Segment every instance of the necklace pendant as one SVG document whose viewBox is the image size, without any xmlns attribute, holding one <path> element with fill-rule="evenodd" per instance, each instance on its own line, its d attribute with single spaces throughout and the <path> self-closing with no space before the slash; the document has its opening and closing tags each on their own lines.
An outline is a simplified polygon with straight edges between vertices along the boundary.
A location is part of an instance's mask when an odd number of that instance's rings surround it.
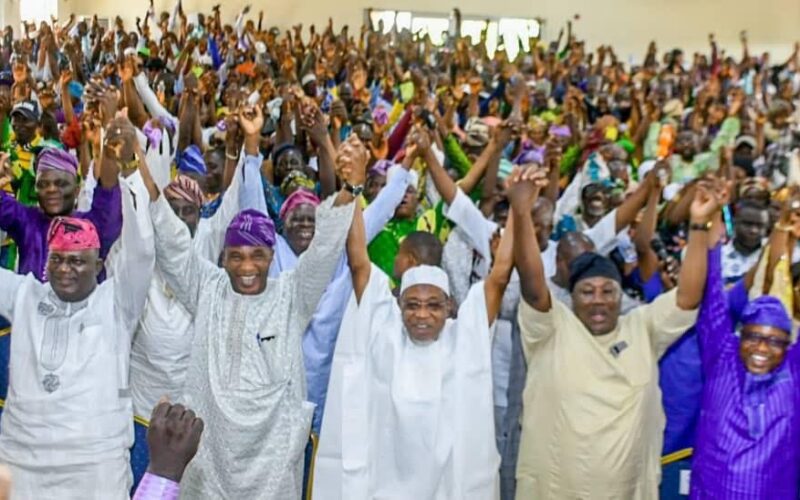
<svg viewBox="0 0 800 500">
<path fill-rule="evenodd" d="M 49 393 L 52 393 L 57 390 L 60 386 L 60 380 L 58 376 L 54 374 L 47 374 L 42 381 L 44 389 Z"/>
</svg>

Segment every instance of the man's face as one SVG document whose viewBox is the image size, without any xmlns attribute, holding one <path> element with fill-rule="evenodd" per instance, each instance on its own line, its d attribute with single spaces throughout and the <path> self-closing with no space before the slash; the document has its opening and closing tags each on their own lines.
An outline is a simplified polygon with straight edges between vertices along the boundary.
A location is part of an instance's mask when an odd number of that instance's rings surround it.
<svg viewBox="0 0 800 500">
<path fill-rule="evenodd" d="M 287 241 L 296 255 L 302 254 L 309 246 L 314 236 L 315 230 L 315 225 L 316 211 L 314 206 L 310 204 L 302 204 L 290 211 L 286 218 L 284 228 Z"/>
<path fill-rule="evenodd" d="M 676 139 L 674 147 L 674 152 L 686 161 L 691 161 L 697 153 L 698 145 L 697 137 L 692 131 L 684 131 L 679 133 Z"/>
<path fill-rule="evenodd" d="M 618 283 L 612 279 L 600 277 L 582 279 L 576 285 L 572 293 L 573 307 L 575 314 L 592 334 L 596 336 L 608 334 L 616 328 L 620 312 L 621 300 L 621 290 Z"/>
<path fill-rule="evenodd" d="M 609 197 L 606 189 L 601 186 L 590 186 L 585 189 L 583 196 L 583 213 L 590 218 L 595 219 L 601 218 L 607 213 L 609 206 Z"/>
<path fill-rule="evenodd" d="M 99 252 L 95 250 L 84 250 L 80 251 L 58 252 L 49 252 L 46 268 L 48 280 L 59 299 L 66 302 L 78 302 L 87 298 L 97 285 L 97 277 L 102 268 L 102 262 L 99 258 Z"/>
<path fill-rule="evenodd" d="M 69 215 L 73 210 L 75 205 L 75 201 L 79 193 L 79 187 L 76 177 L 68 173 L 61 171 L 47 169 L 41 171 L 37 176 L 35 186 L 39 204 L 45 214 L 51 217 L 65 215 Z"/>
<path fill-rule="evenodd" d="M 206 165 L 207 171 L 205 178 L 206 190 L 210 193 L 217 193 L 222 190 L 224 166 L 225 166 L 225 159 L 223 153 L 219 150 L 209 150 L 204 155 L 204 160 Z"/>
<path fill-rule="evenodd" d="M 200 209 L 198 206 L 191 202 L 182 198 L 168 198 L 168 202 L 173 211 L 188 227 L 192 236 L 195 234 L 200 218 Z"/>
<path fill-rule="evenodd" d="M 276 166 L 276 175 L 278 179 L 284 179 L 292 170 L 303 170 L 305 164 L 300 152 L 294 149 L 292 149 L 279 156 Z"/>
<path fill-rule="evenodd" d="M 768 211 L 749 207 L 744 207 L 736 214 L 735 221 L 735 241 L 737 246 L 745 250 L 754 251 L 761 247 L 762 240 L 766 235 L 768 227 Z"/>
<path fill-rule="evenodd" d="M 365 184 L 364 194 L 368 202 L 372 202 L 377 196 L 386 184 L 386 175 L 371 175 L 367 177 Z"/>
<path fill-rule="evenodd" d="M 226 247 L 223 253 L 223 266 L 228 274 L 234 292 L 244 295 L 256 295 L 261 293 L 266 289 L 268 272 L 273 256 L 273 250 L 267 247 L 257 246 L 241 246 L 237 247 Z"/>
<path fill-rule="evenodd" d="M 24 116 L 20 113 L 12 114 L 12 127 L 14 131 L 17 143 L 23 145 L 29 144 L 35 136 L 37 126 L 37 122 L 34 120 Z"/>
<path fill-rule="evenodd" d="M 418 204 L 417 191 L 413 186 L 409 186 L 407 189 L 402 201 L 395 211 L 395 218 L 402 219 L 410 219 L 415 218 Z"/>
<path fill-rule="evenodd" d="M 400 304 L 404 325 L 411 339 L 416 342 L 427 343 L 437 340 L 450 313 L 448 298 L 440 288 L 430 285 L 416 285 L 406 289 L 400 298 Z"/>
<path fill-rule="evenodd" d="M 740 343 L 740 357 L 748 372 L 757 375 L 763 375 L 771 372 L 780 365 L 784 358 L 790 341 L 789 334 L 782 330 L 769 326 L 749 324 L 742 327 Z"/>
</svg>

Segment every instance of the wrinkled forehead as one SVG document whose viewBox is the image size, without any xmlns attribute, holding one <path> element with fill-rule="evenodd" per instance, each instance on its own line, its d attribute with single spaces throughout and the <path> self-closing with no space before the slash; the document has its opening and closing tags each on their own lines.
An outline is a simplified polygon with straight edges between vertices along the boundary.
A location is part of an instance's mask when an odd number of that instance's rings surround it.
<svg viewBox="0 0 800 500">
<path fill-rule="evenodd" d="M 613 279 L 599 276 L 580 279 L 575 285 L 574 289 L 577 291 L 579 290 L 588 291 L 595 291 L 603 289 L 615 289 L 620 287 L 619 283 Z"/>
<path fill-rule="evenodd" d="M 447 295 L 442 289 L 434 285 L 424 284 L 419 284 L 408 287 L 400 296 L 403 301 L 427 301 L 437 299 L 444 301 L 447 300 Z"/>
</svg>

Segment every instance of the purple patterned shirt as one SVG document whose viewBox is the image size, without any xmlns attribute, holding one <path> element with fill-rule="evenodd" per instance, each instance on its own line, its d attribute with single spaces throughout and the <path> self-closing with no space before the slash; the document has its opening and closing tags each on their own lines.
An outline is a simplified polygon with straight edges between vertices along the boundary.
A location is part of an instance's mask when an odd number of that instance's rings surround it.
<svg viewBox="0 0 800 500">
<path fill-rule="evenodd" d="M 723 290 L 719 246 L 710 252 L 707 286 L 696 325 L 705 379 L 692 473 L 690 498 L 731 500 L 760 498 L 797 500 L 800 475 L 800 360 L 800 348 L 790 347 L 782 364 L 769 374 L 755 375 L 748 373 L 739 356 L 739 339 L 734 334 L 734 329 Z"/>
<path fill-rule="evenodd" d="M 136 490 L 133 500 L 178 500 L 180 493 L 180 485 L 174 481 L 146 472 Z"/>
</svg>

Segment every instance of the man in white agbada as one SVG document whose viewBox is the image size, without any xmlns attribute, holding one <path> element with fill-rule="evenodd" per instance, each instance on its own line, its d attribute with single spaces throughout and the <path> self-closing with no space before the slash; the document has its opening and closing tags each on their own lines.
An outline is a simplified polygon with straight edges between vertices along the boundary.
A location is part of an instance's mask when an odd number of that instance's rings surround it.
<svg viewBox="0 0 800 500">
<path fill-rule="evenodd" d="M 348 243 L 348 256 L 355 290 L 347 309 L 337 343 L 319 447 L 315 461 L 313 496 L 316 500 L 391 498 L 424 499 L 489 499 L 497 497 L 499 457 L 494 438 L 491 360 L 491 331 L 511 269 L 511 230 L 504 234 L 494 267 L 486 281 L 474 285 L 458 311 L 458 319 L 450 319 L 450 292 L 446 273 L 438 267 L 418 266 L 403 273 L 399 300 L 392 295 L 388 277 L 368 261 L 362 220 L 357 213 Z"/>
<path fill-rule="evenodd" d="M 192 318 L 166 283 L 161 271 L 157 267 L 148 294 L 145 309 L 134 337 L 131 358 L 131 387 L 135 416 L 146 420 L 162 396 L 166 396 L 172 401 L 178 400 L 182 394 L 193 338 Z M 258 151 L 258 133 L 245 138 L 244 153 L 235 168 L 233 179 L 219 208 L 211 218 L 200 218 L 200 209 L 204 200 L 202 191 L 194 180 L 181 175 L 167 185 L 159 185 L 159 175 L 152 175 L 156 184 L 163 192 L 173 210 L 190 230 L 193 246 L 198 255 L 215 264 L 220 256 L 227 227 L 239 211 L 265 204 L 257 199 L 263 199 L 260 171 L 262 159 Z M 143 199 L 147 199 L 147 189 L 142 182 L 135 186 Z M 143 210 L 144 224 L 150 224 L 148 212 Z M 157 163 L 153 169 L 164 168 Z M 241 121 L 252 121 L 240 116 Z M 258 114 L 253 120 L 260 121 Z"/>
<path fill-rule="evenodd" d="M 133 332 L 141 313 L 152 274 L 153 248 L 151 226 L 138 227 L 136 212 L 129 190 L 122 189 L 123 217 L 121 244 L 129 250 L 111 264 L 110 278 L 98 286 L 95 280 L 103 265 L 98 257 L 99 241 L 94 225 L 82 219 L 58 218 L 53 221 L 48 238 L 47 283 L 40 283 L 31 275 L 21 276 L 0 268 L 0 315 L 10 318 L 15 326 L 11 341 L 9 390 L 0 430 L 0 461 L 9 465 L 13 478 L 12 499 L 28 500 L 37 499 L 112 500 L 128 498 L 132 480 L 129 463 L 129 449 L 133 443 L 132 403 L 128 383 L 129 362 Z M 146 206 L 139 203 L 138 210 L 146 210 Z M 103 175 L 111 168 L 105 163 Z"/>
<path fill-rule="evenodd" d="M 367 153 L 363 145 L 354 138 L 342 145 L 337 164 L 345 184 L 341 191 L 321 204 L 317 211 L 316 236 L 301 257 L 296 268 L 266 282 L 275 240 L 274 226 L 267 216 L 251 209 L 236 216 L 226 232 L 222 269 L 196 254 L 187 226 L 179 220 L 155 185 L 149 184 L 157 264 L 170 288 L 194 319 L 195 335 L 185 386 L 185 401 L 205 421 L 206 437 L 182 480 L 182 498 L 297 499 L 301 494 L 303 451 L 308 439 L 313 405 L 307 402 L 301 348 L 302 335 L 332 275 L 352 220 L 354 194 L 363 184 Z"/>
</svg>

